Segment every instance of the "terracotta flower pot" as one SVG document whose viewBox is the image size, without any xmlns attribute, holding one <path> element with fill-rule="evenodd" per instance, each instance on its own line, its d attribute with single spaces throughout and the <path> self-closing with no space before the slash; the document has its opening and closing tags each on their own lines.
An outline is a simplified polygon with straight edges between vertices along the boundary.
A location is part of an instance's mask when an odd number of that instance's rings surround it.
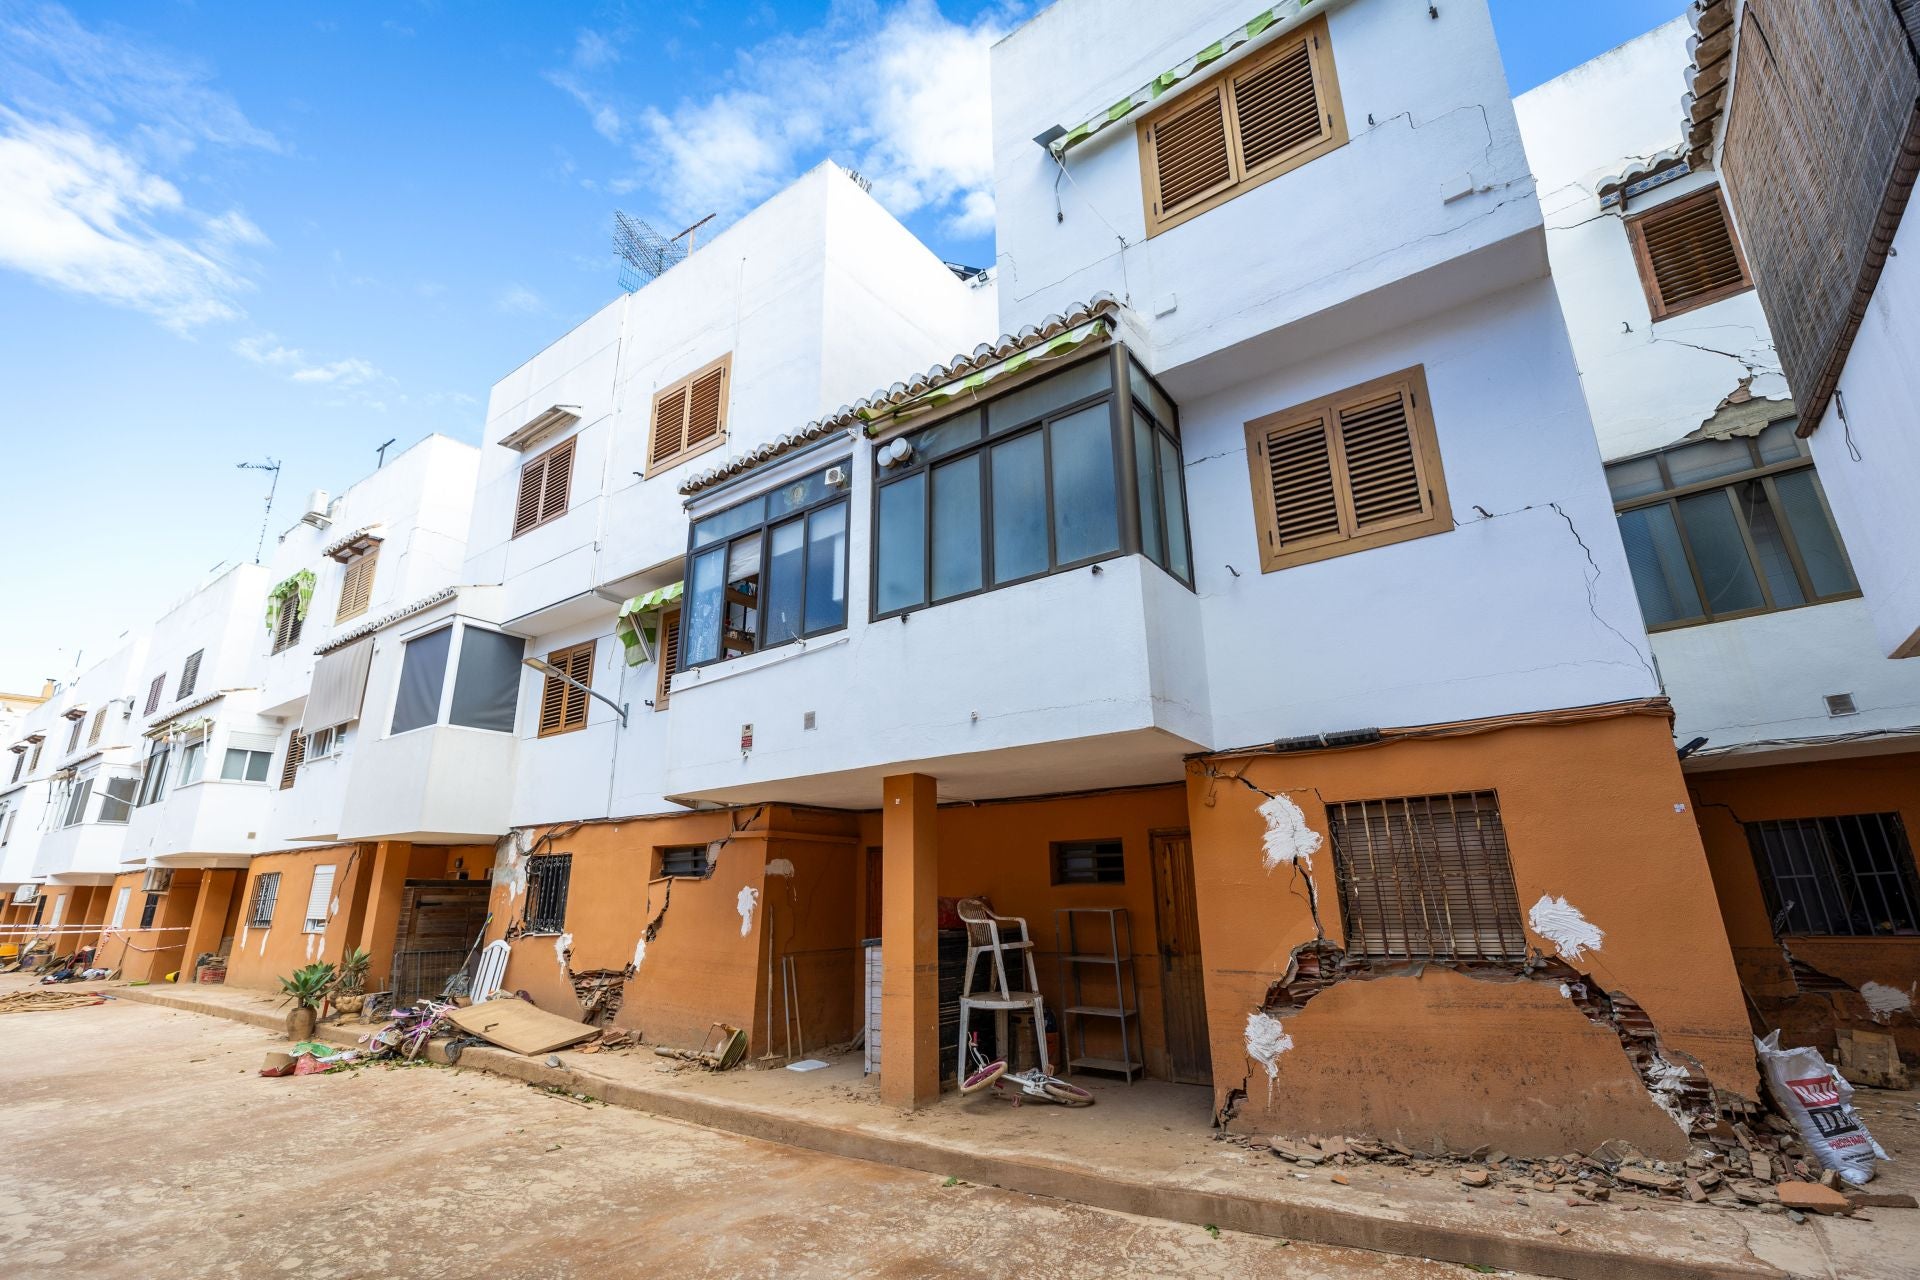
<svg viewBox="0 0 1920 1280">
<path fill-rule="evenodd" d="M 289 1011 L 286 1020 L 286 1032 L 289 1040 L 297 1042 L 311 1039 L 314 1033 L 317 1019 L 317 1010 L 308 1006 L 296 1006 Z"/>
</svg>

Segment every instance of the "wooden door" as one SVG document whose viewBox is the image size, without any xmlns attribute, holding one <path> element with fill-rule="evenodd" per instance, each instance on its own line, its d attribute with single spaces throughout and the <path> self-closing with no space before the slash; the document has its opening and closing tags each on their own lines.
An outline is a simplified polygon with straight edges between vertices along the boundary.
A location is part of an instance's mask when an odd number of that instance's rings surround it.
<svg viewBox="0 0 1920 1280">
<path fill-rule="evenodd" d="M 1190 832 L 1155 833 L 1152 844 L 1157 936 L 1160 956 L 1165 1035 L 1168 1050 L 1170 1078 L 1179 1083 L 1212 1084 L 1212 1077 L 1205 1002 L 1203 969 L 1194 885 Z"/>
</svg>

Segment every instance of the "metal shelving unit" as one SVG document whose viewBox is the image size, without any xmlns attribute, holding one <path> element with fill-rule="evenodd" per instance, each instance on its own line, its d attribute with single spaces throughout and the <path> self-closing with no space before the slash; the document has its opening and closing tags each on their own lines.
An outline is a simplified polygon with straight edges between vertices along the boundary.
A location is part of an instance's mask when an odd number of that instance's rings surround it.
<svg viewBox="0 0 1920 1280">
<path fill-rule="evenodd" d="M 1144 1073 L 1144 1054 L 1133 959 L 1130 917 L 1125 907 L 1073 907 L 1055 909 L 1057 951 L 1060 968 L 1060 990 L 1065 994 L 1062 1033 L 1067 1072 L 1098 1071 L 1122 1075 L 1129 1081 Z M 1120 1057 L 1093 1055 L 1087 1047 L 1087 1027 L 1104 1023 L 1117 1029 Z M 1110 973 L 1110 989 L 1087 993 L 1087 979 L 1104 969 Z M 1105 952 L 1096 948 L 1104 940 Z"/>
</svg>

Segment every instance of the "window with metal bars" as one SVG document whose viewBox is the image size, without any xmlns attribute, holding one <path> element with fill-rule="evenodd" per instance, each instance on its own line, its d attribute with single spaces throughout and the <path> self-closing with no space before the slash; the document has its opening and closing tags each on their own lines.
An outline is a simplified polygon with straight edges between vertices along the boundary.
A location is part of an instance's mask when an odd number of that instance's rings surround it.
<svg viewBox="0 0 1920 1280">
<path fill-rule="evenodd" d="M 1327 810 L 1349 955 L 1375 959 L 1400 959 L 1513 961 L 1525 958 L 1527 944 L 1496 792 L 1484 791 L 1331 804 Z"/>
<path fill-rule="evenodd" d="M 709 871 L 709 845 L 696 845 L 663 847 L 659 850 L 660 858 L 660 876 L 704 877 Z"/>
<path fill-rule="evenodd" d="M 526 878 L 526 904 L 523 924 L 526 933 L 560 933 L 564 931 L 571 867 L 571 854 L 532 855 L 528 860 Z"/>
<path fill-rule="evenodd" d="M 1451 530 L 1453 525 L 1423 368 L 1419 366 L 1251 421 L 1245 429 L 1252 493 L 1259 530 L 1262 572 L 1266 572 Z"/>
<path fill-rule="evenodd" d="M 1144 118 L 1137 128 L 1148 236 L 1156 235 L 1345 144 L 1347 133 L 1325 21 L 1319 19 L 1278 38 L 1271 48 L 1251 54 L 1211 79 L 1203 81 Z"/>
<path fill-rule="evenodd" d="M 1748 822 L 1745 827 L 1777 935 L 1848 936 L 1883 936 L 1920 934 L 1920 892 L 1913 853 L 1898 813 L 1871 813 L 1828 817 Z"/>
<path fill-rule="evenodd" d="M 1697 440 L 1606 465 L 1606 476 L 1616 505 L 1617 521 L 1647 628 L 1656 631 L 1832 601 L 1860 594 L 1804 441 L 1797 436 L 1795 418 L 1770 423 L 1755 437 Z"/>
<path fill-rule="evenodd" d="M 723 356 L 657 393 L 654 399 L 646 470 L 649 477 L 724 442 L 726 434 L 731 354 Z"/>
<path fill-rule="evenodd" d="M 272 872 L 256 875 L 248 917 L 249 927 L 267 928 L 271 926 L 277 900 L 278 890 L 282 872 Z"/>
<path fill-rule="evenodd" d="M 1124 852 L 1122 840 L 1115 839 L 1090 841 L 1058 842 L 1051 845 L 1052 883 L 1056 885 L 1081 884 L 1124 884 Z"/>
<path fill-rule="evenodd" d="M 1627 230 L 1653 321 L 1657 321 L 1719 301 L 1754 287 L 1718 187 L 1712 187 L 1666 203 L 1626 221 Z"/>
</svg>

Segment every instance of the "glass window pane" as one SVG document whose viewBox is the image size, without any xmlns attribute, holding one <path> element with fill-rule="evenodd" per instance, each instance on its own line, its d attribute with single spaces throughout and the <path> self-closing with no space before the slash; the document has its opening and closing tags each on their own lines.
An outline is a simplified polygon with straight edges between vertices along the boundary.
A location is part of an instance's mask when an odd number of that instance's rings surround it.
<svg viewBox="0 0 1920 1280">
<path fill-rule="evenodd" d="M 1631 573 L 1646 623 L 1653 626 L 1704 617 L 1670 508 L 1664 504 L 1619 514 L 1618 522 Z"/>
<path fill-rule="evenodd" d="M 405 645 L 398 693 L 390 732 L 396 734 L 437 722 L 453 628 L 448 626 L 409 641 Z"/>
<path fill-rule="evenodd" d="M 107 823 L 126 823 L 129 819 L 138 782 L 132 776 L 105 778 L 99 821 Z"/>
<path fill-rule="evenodd" d="M 774 528 L 770 534 L 770 560 L 767 577 L 765 642 L 769 647 L 798 638 L 803 632 L 805 521 L 793 520 Z"/>
<path fill-rule="evenodd" d="M 1035 421 L 1052 411 L 1097 393 L 1111 385 L 1111 359 L 1096 357 L 1027 385 L 986 405 L 990 433 L 997 434 Z"/>
<path fill-rule="evenodd" d="M 1746 439 L 1710 440 L 1665 451 L 1665 456 L 1674 487 L 1681 487 L 1707 480 L 1752 469 L 1754 464 Z"/>
<path fill-rule="evenodd" d="M 1774 463 L 1793 460 L 1807 455 L 1805 442 L 1796 436 L 1797 418 L 1789 418 L 1768 425 L 1758 436 L 1759 453 L 1763 463 Z"/>
<path fill-rule="evenodd" d="M 699 547 L 762 523 L 764 519 L 765 504 L 764 497 L 757 497 L 694 522 L 692 526 L 692 546 Z"/>
<path fill-rule="evenodd" d="M 1735 487 L 1734 496 L 1746 521 L 1774 607 L 1783 608 L 1804 604 L 1805 600 L 1777 520 L 1762 483 L 1758 481 L 1749 481 Z"/>
<path fill-rule="evenodd" d="M 1130 383 L 1133 395 L 1142 402 L 1160 425 L 1170 431 L 1174 431 L 1176 426 L 1173 404 L 1155 386 L 1137 362 L 1129 359 L 1128 366 Z"/>
<path fill-rule="evenodd" d="M 1052 506 L 1056 556 L 1058 563 L 1068 563 L 1119 549 L 1113 448 L 1108 405 L 1102 402 L 1050 424 L 1047 432 L 1051 440 Z"/>
<path fill-rule="evenodd" d="M 682 651 L 684 664 L 688 666 L 716 659 L 719 655 L 719 636 L 724 598 L 724 573 L 727 553 L 725 546 L 717 546 L 692 558 L 684 594 Z"/>
<path fill-rule="evenodd" d="M 510 733 L 514 728 L 525 646 L 524 640 L 486 629 L 464 626 L 449 717 L 450 724 Z"/>
<path fill-rule="evenodd" d="M 983 412 L 975 407 L 956 417 L 926 429 L 910 438 L 917 460 L 931 460 L 978 441 L 982 434 Z"/>
<path fill-rule="evenodd" d="M 845 626 L 847 604 L 847 542 L 848 504 L 844 501 L 815 511 L 808 518 L 808 541 L 805 616 L 807 632 L 816 633 Z"/>
<path fill-rule="evenodd" d="M 1774 480 L 1783 515 L 1791 529 L 1815 595 L 1820 598 L 1853 592 L 1857 586 L 1838 535 L 1827 515 L 1814 470 L 1807 469 L 1780 476 Z"/>
<path fill-rule="evenodd" d="M 770 521 L 792 512 L 800 510 L 826 499 L 830 495 L 824 479 L 826 471 L 822 470 L 785 485 L 766 495 L 767 510 L 766 517 Z"/>
<path fill-rule="evenodd" d="M 981 457 L 978 453 L 941 465 L 933 470 L 933 497 L 932 596 L 936 601 L 979 589 L 983 584 Z"/>
<path fill-rule="evenodd" d="M 762 567 L 762 534 L 756 532 L 730 543 L 727 561 L 726 588 L 721 646 L 723 656 L 734 657 L 754 652 L 759 634 L 759 612 L 763 599 L 760 582 Z"/>
<path fill-rule="evenodd" d="M 881 613 L 925 602 L 924 566 L 926 546 L 925 517 L 926 472 L 921 472 L 879 489 L 876 610 Z"/>
<path fill-rule="evenodd" d="M 246 781 L 261 782 L 267 780 L 271 757 L 270 753 L 263 751 L 250 751 L 245 775 Z"/>
<path fill-rule="evenodd" d="M 1656 458 L 1647 457 L 1630 461 L 1611 464 L 1606 467 L 1606 474 L 1612 497 L 1618 501 L 1660 492 L 1664 487 Z"/>
<path fill-rule="evenodd" d="M 1155 431 L 1136 403 L 1132 430 L 1137 500 L 1140 517 L 1140 543 L 1142 551 L 1150 560 L 1165 567 L 1167 563 L 1160 509 L 1160 487 L 1156 471 Z"/>
<path fill-rule="evenodd" d="M 225 751 L 220 777 L 224 780 L 242 780 L 245 775 L 248 753 L 245 749 L 229 748 Z"/>
<path fill-rule="evenodd" d="M 1679 504 L 1681 520 L 1707 597 L 1705 602 L 1709 613 L 1721 614 L 1761 608 L 1764 601 L 1728 491 L 1718 490 L 1682 500 Z"/>
<path fill-rule="evenodd" d="M 992 515 L 993 578 L 996 585 L 1045 571 L 1049 566 L 1044 463 L 1042 432 L 1034 432 L 992 447 L 990 459 Z"/>
<path fill-rule="evenodd" d="M 1187 523 L 1184 503 L 1183 474 L 1178 448 L 1165 434 L 1157 438 L 1160 458 L 1160 478 L 1162 486 L 1169 559 L 1168 563 L 1173 572 L 1184 581 L 1192 581 L 1187 540 Z"/>
</svg>

